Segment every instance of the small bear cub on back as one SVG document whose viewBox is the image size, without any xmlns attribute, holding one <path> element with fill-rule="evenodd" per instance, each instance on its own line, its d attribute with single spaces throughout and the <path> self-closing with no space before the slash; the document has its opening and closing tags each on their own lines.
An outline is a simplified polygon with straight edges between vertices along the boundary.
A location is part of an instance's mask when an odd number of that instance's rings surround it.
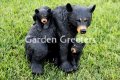
<svg viewBox="0 0 120 80">
<path fill-rule="evenodd" d="M 37 22 L 37 23 L 40 23 L 43 27 L 43 29 L 47 29 L 48 28 L 47 24 L 48 25 L 50 21 L 50 19 L 52 15 L 51 9 L 45 6 L 46 7 L 43 7 L 39 9 L 35 9 L 35 13 L 33 17 L 33 20 Z M 38 22 L 38 21 L 39 21 L 40 22 Z"/>
<path fill-rule="evenodd" d="M 32 73 L 35 74 L 42 74 L 43 72 L 43 68 L 42 63 L 44 58 L 45 59 L 48 54 L 49 53 L 53 54 L 50 56 L 54 55 L 54 52 L 56 51 L 52 52 L 53 50 L 51 49 L 54 48 L 55 49 L 54 47 L 54 43 L 52 43 L 52 40 L 48 42 L 47 41 L 43 42 L 40 41 L 34 42 L 36 38 L 37 39 L 41 40 L 40 39 L 41 37 L 41 39 L 45 37 L 47 38 L 45 39 L 51 38 L 55 38 L 56 36 L 56 28 L 54 24 L 53 18 L 52 17 L 52 13 L 50 8 L 45 6 L 46 7 L 42 7 L 39 9 L 35 9 L 35 13 L 33 17 L 33 19 L 35 22 L 33 25 L 31 29 L 28 33 L 26 37 L 26 40 L 25 47 L 27 59 L 30 61 L 30 66 L 32 70 Z M 52 48 L 50 47 L 52 46 Z"/>
</svg>

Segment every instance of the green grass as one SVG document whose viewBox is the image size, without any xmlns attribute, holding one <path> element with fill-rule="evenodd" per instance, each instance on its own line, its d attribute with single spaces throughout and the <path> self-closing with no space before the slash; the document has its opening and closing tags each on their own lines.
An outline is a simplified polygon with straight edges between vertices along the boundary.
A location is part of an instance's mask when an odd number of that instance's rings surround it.
<svg viewBox="0 0 120 80">
<path fill-rule="evenodd" d="M 118 0 L 33 0 L 0 0 L 0 80 L 32 80 L 33 78 L 32 73 L 31 75 L 31 70 L 28 66 L 27 60 L 26 60 L 24 54 L 25 56 L 24 44 L 25 40 L 24 39 L 27 33 L 31 27 L 30 27 L 33 23 L 32 16 L 34 13 L 34 9 L 38 8 L 38 7 L 46 5 L 52 8 L 54 8 L 59 5 L 64 5 L 69 2 L 69 3 L 82 5 L 87 6 L 91 4 L 97 4 L 96 9 L 93 15 L 93 20 L 90 28 L 88 29 L 87 36 L 95 39 L 97 43 L 91 44 L 87 44 L 85 48 L 84 49 L 84 53 L 81 58 L 80 63 L 79 69 L 77 72 L 66 75 L 66 74 L 51 64 L 50 64 L 46 62 L 44 75 L 40 76 L 35 76 L 34 80 L 120 80 L 120 1 Z"/>
</svg>

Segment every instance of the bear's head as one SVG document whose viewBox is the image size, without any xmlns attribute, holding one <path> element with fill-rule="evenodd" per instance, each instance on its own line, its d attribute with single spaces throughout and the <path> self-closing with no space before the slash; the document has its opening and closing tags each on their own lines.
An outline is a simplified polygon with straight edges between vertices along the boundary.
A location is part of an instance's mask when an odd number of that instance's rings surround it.
<svg viewBox="0 0 120 80">
<path fill-rule="evenodd" d="M 47 24 L 51 17 L 52 13 L 50 8 L 46 6 L 44 7 L 42 7 L 38 9 L 35 9 L 35 13 L 33 17 L 33 20 L 36 21 L 37 21 L 43 24 Z"/>
<path fill-rule="evenodd" d="M 68 19 L 69 23 L 73 25 L 75 27 L 76 27 L 77 32 L 83 34 L 85 34 L 88 27 L 90 26 L 92 18 L 92 13 L 94 12 L 96 5 L 94 5 L 87 7 L 82 7 L 77 5 L 73 5 L 72 7 L 72 5 L 68 3 L 66 6 L 66 11 L 67 9 L 69 16 L 68 14 Z"/>
<path fill-rule="evenodd" d="M 83 49 L 85 45 L 85 43 L 74 43 L 71 48 L 71 52 L 74 54 L 82 52 Z"/>
</svg>

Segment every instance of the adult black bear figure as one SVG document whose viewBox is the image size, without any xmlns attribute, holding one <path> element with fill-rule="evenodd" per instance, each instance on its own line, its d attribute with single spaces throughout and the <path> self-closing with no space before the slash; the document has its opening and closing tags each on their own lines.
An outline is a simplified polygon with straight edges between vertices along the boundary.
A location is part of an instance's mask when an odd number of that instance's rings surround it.
<svg viewBox="0 0 120 80">
<path fill-rule="evenodd" d="M 43 60 L 48 53 L 52 52 L 51 57 L 53 53 L 54 56 L 54 52 L 57 52 L 55 48 L 57 47 L 55 46 L 54 45 L 56 41 L 55 39 L 51 39 L 56 37 L 56 28 L 54 24 L 54 21 L 53 21 L 51 9 L 48 7 L 43 7 L 39 9 L 36 9 L 35 11 L 35 15 L 34 13 L 33 19 L 35 22 L 32 27 L 30 31 L 29 32 L 26 37 L 26 41 L 25 45 L 26 55 L 31 64 L 32 73 L 35 74 L 42 74 L 43 72 L 43 66 L 40 64 L 44 61 Z M 49 37 L 49 40 L 42 40 L 42 38 L 48 39 Z"/>
<path fill-rule="evenodd" d="M 55 9 L 54 10 L 53 15 L 55 16 L 53 16 L 57 24 L 58 28 L 59 32 L 58 30 L 59 37 L 64 36 L 62 35 L 66 36 L 61 40 L 64 40 L 68 38 L 73 38 L 75 37 L 77 33 L 85 34 L 86 32 L 87 27 L 90 25 L 92 18 L 92 14 L 96 6 L 94 5 L 93 5 L 89 7 L 82 7 L 78 5 L 72 5 L 68 3 L 66 6 L 60 6 Z M 61 62 L 60 66 L 63 71 L 67 72 L 71 72 L 74 68 L 70 63 L 72 62 L 68 61 L 68 54 L 72 54 L 67 52 L 69 52 L 69 49 L 71 49 L 71 42 L 69 43 L 64 43 L 60 42 L 60 58 Z"/>
</svg>

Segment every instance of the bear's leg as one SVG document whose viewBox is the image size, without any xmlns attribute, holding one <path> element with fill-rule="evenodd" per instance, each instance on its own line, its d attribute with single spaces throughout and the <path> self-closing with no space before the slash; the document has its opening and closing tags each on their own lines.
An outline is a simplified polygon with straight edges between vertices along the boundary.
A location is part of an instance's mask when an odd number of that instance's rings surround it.
<svg viewBox="0 0 120 80">
<path fill-rule="evenodd" d="M 77 64 L 78 64 L 78 60 L 79 61 L 81 56 L 83 52 L 83 48 L 85 47 L 85 43 L 81 43 L 79 44 L 80 46 L 80 51 L 78 52 L 76 57 L 75 58 Z"/>
<path fill-rule="evenodd" d="M 72 61 L 71 61 L 73 68 L 74 72 L 75 71 L 78 69 L 76 59 L 76 55 L 72 55 L 73 57 Z"/>
<path fill-rule="evenodd" d="M 45 59 L 46 54 L 47 56 L 48 50 L 47 45 L 38 43 L 39 44 L 35 44 L 33 45 L 34 51 L 34 52 L 32 56 L 31 67 L 33 75 L 34 74 L 42 74 L 43 72 L 43 67 L 41 63 L 42 63 L 43 59 L 44 57 Z"/>
<path fill-rule="evenodd" d="M 74 55 L 73 58 L 72 62 L 73 68 L 73 69 L 75 72 L 78 68 L 78 63 L 82 54 L 82 52 L 78 52 L 80 53 L 75 53 L 78 55 Z"/>
<path fill-rule="evenodd" d="M 27 43 L 25 43 L 25 52 L 26 54 L 25 55 L 27 59 L 27 60 L 31 62 L 32 57 L 33 49 L 31 49 L 29 44 Z"/>
<path fill-rule="evenodd" d="M 69 72 L 73 71 L 73 68 L 71 64 L 69 63 L 67 58 L 68 54 L 68 46 L 67 45 L 69 44 L 66 43 L 61 45 L 60 43 L 60 57 L 61 63 L 60 68 L 65 72 Z"/>
</svg>

